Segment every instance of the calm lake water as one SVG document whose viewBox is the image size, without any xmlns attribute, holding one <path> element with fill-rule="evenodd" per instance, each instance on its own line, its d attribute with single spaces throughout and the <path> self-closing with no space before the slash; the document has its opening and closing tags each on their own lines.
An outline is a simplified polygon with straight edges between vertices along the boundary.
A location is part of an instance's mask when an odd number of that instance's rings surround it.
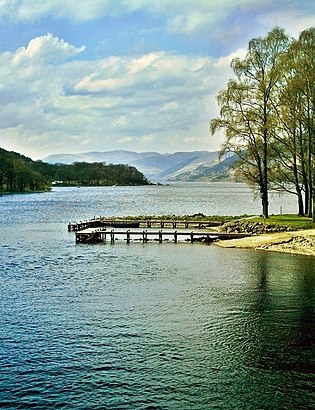
<svg viewBox="0 0 315 410">
<path fill-rule="evenodd" d="M 67 222 L 98 216 L 153 214 L 260 214 L 260 205 L 247 188 L 240 184 L 181 184 L 168 186 L 88 188 L 57 188 L 51 193 L 0 197 L 0 281 L 0 407 L 6 409 L 216 409 L 314 409 L 314 306 L 315 258 L 244 250 L 222 249 L 213 245 L 183 243 L 175 244 L 110 243 L 91 246 L 74 244 L 74 234 L 67 232 Z M 271 199 L 271 213 L 297 211 L 294 197 L 274 195 Z"/>
</svg>

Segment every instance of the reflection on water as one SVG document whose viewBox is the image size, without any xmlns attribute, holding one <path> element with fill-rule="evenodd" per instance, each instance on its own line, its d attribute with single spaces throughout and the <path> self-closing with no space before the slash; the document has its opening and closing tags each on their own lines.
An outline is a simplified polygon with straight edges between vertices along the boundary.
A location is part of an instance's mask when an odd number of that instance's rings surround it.
<svg viewBox="0 0 315 410">
<path fill-rule="evenodd" d="M 0 364 L 1 368 L 0 401 L 2 408 L 138 409 L 152 408 L 159 409 L 307 409 L 315 406 L 312 390 L 314 382 L 314 283 L 315 277 L 314 258 L 253 251 L 222 249 L 212 245 L 119 243 L 93 246 L 75 245 L 73 235 L 68 233 L 63 218 L 67 221 L 72 198 L 62 194 L 62 207 L 58 201 L 58 195 L 53 194 L 48 202 L 38 200 L 23 204 L 24 219 L 17 227 L 8 220 L 1 220 L 0 319 Z M 20 207 L 20 200 L 2 203 L 0 210 L 13 220 Z M 80 212 L 87 213 L 92 209 L 91 204 Z M 40 222 L 34 223 L 39 213 Z"/>
</svg>

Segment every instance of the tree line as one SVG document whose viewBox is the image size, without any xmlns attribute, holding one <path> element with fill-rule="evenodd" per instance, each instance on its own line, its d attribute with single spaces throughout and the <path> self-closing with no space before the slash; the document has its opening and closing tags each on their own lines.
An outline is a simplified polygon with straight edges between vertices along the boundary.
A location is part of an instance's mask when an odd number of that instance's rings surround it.
<svg viewBox="0 0 315 410">
<path fill-rule="evenodd" d="M 266 219 L 269 215 L 269 205 L 268 196 L 270 190 L 284 190 L 296 195 L 299 215 L 306 215 L 315 219 L 314 211 L 315 199 L 315 136 L 314 120 L 315 104 L 315 27 L 310 28 L 302 32 L 298 39 L 291 38 L 280 28 L 276 27 L 264 37 L 253 39 L 249 42 L 247 53 L 244 59 L 236 58 L 232 60 L 231 65 L 235 78 L 229 80 L 226 88 L 220 91 L 217 97 L 220 110 L 220 116 L 211 120 L 210 130 L 213 135 L 221 128 L 226 136 L 220 153 L 232 152 L 238 155 L 237 169 L 249 184 L 259 189 L 262 205 L 262 213 Z"/>
<path fill-rule="evenodd" d="M 40 161 L 36 161 L 17 153 L 4 150 L 0 147 L 0 192 L 29 192 L 50 190 L 53 182 L 62 185 L 83 185 L 87 186 L 120 185 L 145 185 L 149 183 L 145 176 L 133 166 L 119 164 L 117 165 L 112 164 L 77 162 L 71 165 L 57 164 L 50 164 Z"/>
<path fill-rule="evenodd" d="M 56 171 L 54 175 L 54 180 L 57 181 L 63 185 L 69 185 L 98 186 L 127 185 L 146 185 L 149 183 L 145 176 L 139 171 L 135 167 L 123 164 L 109 164 L 94 162 L 96 163 L 76 162 L 70 165 L 55 165 Z"/>
</svg>

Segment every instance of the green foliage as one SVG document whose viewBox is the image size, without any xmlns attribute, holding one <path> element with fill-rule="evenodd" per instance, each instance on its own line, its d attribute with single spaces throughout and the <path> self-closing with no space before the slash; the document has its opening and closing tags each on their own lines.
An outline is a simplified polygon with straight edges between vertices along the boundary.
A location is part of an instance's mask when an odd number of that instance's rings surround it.
<svg viewBox="0 0 315 410">
<path fill-rule="evenodd" d="M 262 201 L 262 214 L 268 219 L 268 191 L 272 189 L 285 190 L 297 195 L 298 213 L 311 216 L 315 198 L 315 27 L 302 32 L 297 40 L 289 38 L 280 27 L 273 29 L 267 36 L 254 39 L 249 42 L 247 55 L 243 60 L 237 59 L 232 60 L 231 65 L 236 78 L 229 81 L 226 88 L 218 93 L 218 103 L 220 107 L 220 117 L 211 120 L 211 132 L 214 133 L 220 129 L 224 130 L 226 137 L 220 153 L 231 152 L 237 154 L 240 160 L 237 164 L 237 172 L 245 178 L 248 184 L 259 188 Z"/>
<path fill-rule="evenodd" d="M 237 216 L 233 216 L 213 215 L 209 216 L 198 213 L 199 214 L 187 215 L 149 215 L 129 216 L 125 216 L 124 219 L 129 220 L 141 221 L 145 220 L 172 221 L 176 220 L 177 221 L 196 221 L 196 222 L 200 221 L 217 222 L 222 223 L 241 218 L 249 217 L 247 215 Z"/>
<path fill-rule="evenodd" d="M 35 163 L 29 158 L 14 152 L 9 152 L 1 148 L 0 149 L 0 192 L 29 192 L 49 190 L 51 185 L 49 180 L 40 171 L 36 169 Z"/>
<path fill-rule="evenodd" d="M 149 215 L 127 216 L 123 218 L 127 220 L 142 221 L 146 220 L 169 221 L 207 221 L 211 223 L 218 223 L 222 224 L 237 221 L 249 221 L 254 223 L 257 222 L 272 227 L 277 227 L 282 226 L 291 228 L 294 230 L 315 228 L 315 223 L 313 223 L 311 218 L 291 214 L 275 215 L 271 214 L 267 220 L 261 216 L 257 216 L 241 215 L 235 216 L 213 215 L 193 214 L 195 215 Z"/>
<path fill-rule="evenodd" d="M 295 230 L 302 229 L 311 229 L 315 227 L 315 224 L 313 223 L 311 218 L 296 215 L 290 214 L 286 214 L 282 215 L 271 215 L 268 220 L 266 220 L 262 217 L 260 217 L 252 218 L 251 221 L 256 222 L 262 222 L 267 225 L 272 226 L 287 226 L 293 228 L 297 229 Z"/>
<path fill-rule="evenodd" d="M 124 185 L 146 185 L 149 183 L 142 173 L 134 167 L 128 165 L 118 164 L 115 165 L 111 164 L 107 165 L 103 163 L 95 163 L 77 162 L 71 165 L 56 165 L 55 181 L 60 181 L 60 185 L 101 186 Z"/>
<path fill-rule="evenodd" d="M 58 184 L 63 186 L 80 185 L 90 186 L 117 185 L 145 185 L 149 183 L 142 173 L 135 168 L 127 165 L 107 165 L 103 163 L 87 163 L 83 162 L 70 165 L 63 165 L 59 164 L 55 165 L 45 163 L 41 161 L 34 161 L 29 158 L 14 152 L 10 152 L 0 148 L 0 193 L 13 192 L 28 192 L 43 191 L 51 189 L 52 181 L 59 181 Z"/>
</svg>

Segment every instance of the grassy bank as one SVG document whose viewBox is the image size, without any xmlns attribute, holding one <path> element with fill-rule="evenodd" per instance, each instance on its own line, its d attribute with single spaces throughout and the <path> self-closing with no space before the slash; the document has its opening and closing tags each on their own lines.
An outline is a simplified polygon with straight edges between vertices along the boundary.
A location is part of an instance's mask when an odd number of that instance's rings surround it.
<svg viewBox="0 0 315 410">
<path fill-rule="evenodd" d="M 235 216 L 210 215 L 206 215 L 199 213 L 198 214 L 186 215 L 149 215 L 127 216 L 123 216 L 124 219 L 141 221 L 142 220 L 159 220 L 170 221 L 174 220 L 183 221 L 201 221 L 218 222 L 223 223 L 239 219 L 240 218 L 247 218 L 249 215 Z"/>
<path fill-rule="evenodd" d="M 251 220 L 254 222 L 259 222 L 269 226 L 287 226 L 293 228 L 297 230 L 302 229 L 310 229 L 315 228 L 315 223 L 312 222 L 312 218 L 309 218 L 292 214 L 286 214 L 284 215 L 271 215 L 269 219 L 266 220 L 262 217 L 253 217 Z"/>
<path fill-rule="evenodd" d="M 313 223 L 311 218 L 309 218 L 292 214 L 280 215 L 272 215 L 267 220 L 262 217 L 258 216 L 241 215 L 237 216 L 209 215 L 205 215 L 201 213 L 189 215 L 149 215 L 127 216 L 123 219 L 136 220 L 138 221 L 152 219 L 170 221 L 174 220 L 191 221 L 201 221 L 218 222 L 222 224 L 230 222 L 241 221 L 248 221 L 265 225 L 269 227 L 288 227 L 292 230 L 307 229 L 315 228 L 315 223 Z"/>
</svg>

